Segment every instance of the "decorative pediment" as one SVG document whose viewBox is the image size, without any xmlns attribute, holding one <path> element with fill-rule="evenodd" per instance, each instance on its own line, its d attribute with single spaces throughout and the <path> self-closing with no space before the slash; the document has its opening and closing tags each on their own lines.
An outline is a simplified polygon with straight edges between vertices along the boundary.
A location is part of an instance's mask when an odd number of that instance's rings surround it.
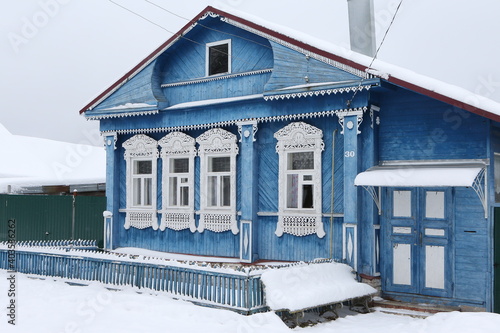
<svg viewBox="0 0 500 333">
<path fill-rule="evenodd" d="M 238 153 L 237 140 L 237 136 L 225 130 L 218 128 L 207 131 L 198 137 L 195 141 L 200 144 L 199 153 Z"/>
<path fill-rule="evenodd" d="M 125 159 L 133 157 L 154 157 L 158 158 L 158 152 L 157 145 L 158 145 L 157 141 L 143 134 L 137 134 L 123 143 L 123 147 L 125 148 L 125 152 L 124 157 Z"/>
<path fill-rule="evenodd" d="M 274 137 L 278 140 L 276 147 L 276 151 L 296 149 L 317 149 L 324 150 L 324 144 L 322 138 L 322 131 L 319 129 L 313 126 L 303 122 L 294 122 L 275 133 Z"/>
<path fill-rule="evenodd" d="M 195 139 L 188 135 L 184 133 L 180 132 L 173 132 L 168 134 L 157 142 L 161 147 L 161 156 L 164 157 L 168 155 L 196 155 Z"/>
</svg>

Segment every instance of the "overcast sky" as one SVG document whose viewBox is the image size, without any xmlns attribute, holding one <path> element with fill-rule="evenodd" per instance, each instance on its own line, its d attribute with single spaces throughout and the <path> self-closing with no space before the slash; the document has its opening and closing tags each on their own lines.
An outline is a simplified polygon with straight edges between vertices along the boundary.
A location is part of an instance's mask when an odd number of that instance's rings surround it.
<svg viewBox="0 0 500 333">
<path fill-rule="evenodd" d="M 105 0 L 23 0 L 19 1 L 5 1 L 0 14 L 1 96 L 0 121 L 11 133 L 78 143 L 101 144 L 96 135 L 98 123 L 87 121 L 77 113 L 86 104 L 144 58 L 188 22 L 162 10 L 144 0 L 112 0 L 131 11 Z M 500 0 L 405 0 L 379 53 L 380 59 L 462 87 L 500 102 L 500 18 Z M 347 0 L 183 0 L 150 0 L 190 20 L 209 4 L 226 9 L 233 8 L 343 46 L 348 47 Z M 374 0 L 378 44 L 400 0 Z M 153 24 L 130 12 L 135 12 L 158 24 Z"/>
</svg>

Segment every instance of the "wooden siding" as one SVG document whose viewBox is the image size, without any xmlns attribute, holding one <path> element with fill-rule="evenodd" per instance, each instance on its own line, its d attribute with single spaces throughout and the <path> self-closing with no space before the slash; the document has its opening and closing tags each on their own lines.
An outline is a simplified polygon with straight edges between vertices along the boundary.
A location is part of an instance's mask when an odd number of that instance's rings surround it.
<svg viewBox="0 0 500 333">
<path fill-rule="evenodd" d="M 102 102 L 95 108 L 91 111 L 88 111 L 88 115 L 92 115 L 92 113 L 99 112 L 105 109 L 129 103 L 145 103 L 153 105 L 157 105 L 158 101 L 157 99 L 158 95 L 157 93 L 155 97 L 155 93 L 158 88 L 154 87 L 152 83 L 153 70 L 155 66 L 155 61 L 144 68 L 144 69 Z M 126 110 L 113 110 L 110 112 L 123 112 Z"/>
<path fill-rule="evenodd" d="M 455 261 L 455 298 L 463 299 L 478 302 L 485 307 L 484 300 L 489 298 L 487 294 L 490 269 L 489 258 L 489 224 L 488 220 L 484 218 L 484 212 L 480 203 L 479 199 L 473 189 L 469 188 L 455 188 L 455 201 L 454 206 L 455 218 L 454 243 L 455 251 L 454 255 Z"/>
<path fill-rule="evenodd" d="M 241 73 L 258 70 L 273 68 L 273 62 L 272 49 L 268 40 L 241 29 L 224 23 L 217 19 L 208 18 L 201 22 L 204 26 L 198 25 L 186 35 L 186 39 L 181 39 L 167 51 L 159 57 L 158 71 L 161 72 L 162 79 L 162 83 L 171 83 L 187 81 L 206 77 L 205 70 L 206 44 L 208 43 L 231 39 L 232 48 L 231 73 Z M 209 28 L 203 27 L 210 24 Z"/>
<path fill-rule="evenodd" d="M 265 91 L 271 91 L 293 86 L 302 85 L 310 83 L 333 82 L 338 82 L 359 80 L 359 77 L 312 58 L 281 45 L 274 42 L 270 42 L 273 48 L 274 58 L 274 68 L 273 73 L 269 81 L 265 87 Z"/>
<path fill-rule="evenodd" d="M 174 105 L 186 102 L 213 99 L 217 99 L 244 96 L 249 95 L 262 94 L 264 85 L 268 80 L 271 74 L 269 73 L 260 74 L 223 79 L 200 83 L 163 88 L 165 95 L 169 102 L 169 105 Z"/>
<path fill-rule="evenodd" d="M 396 92 L 387 93 L 380 102 L 381 106 L 380 116 L 381 120 L 380 129 L 380 160 L 420 160 L 443 159 L 475 159 L 487 157 L 487 143 L 486 136 L 488 123 L 486 119 L 450 106 L 438 101 L 398 88 Z"/>
</svg>

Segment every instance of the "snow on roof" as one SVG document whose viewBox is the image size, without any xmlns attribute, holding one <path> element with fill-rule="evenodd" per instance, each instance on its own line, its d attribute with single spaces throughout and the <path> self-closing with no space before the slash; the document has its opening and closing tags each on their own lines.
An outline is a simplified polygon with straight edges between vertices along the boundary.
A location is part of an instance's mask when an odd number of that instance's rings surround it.
<svg viewBox="0 0 500 333">
<path fill-rule="evenodd" d="M 137 65 L 83 108 L 79 113 L 83 113 L 93 108 L 127 81 L 138 73 L 147 65 L 167 49 L 178 39 L 191 29 L 196 22 L 210 12 L 227 18 L 229 23 L 235 22 L 239 26 L 261 34 L 265 37 L 280 40 L 297 47 L 307 52 L 327 58 L 362 71 L 367 71 L 395 84 L 472 112 L 500 122 L 500 103 L 474 93 L 467 90 L 414 72 L 376 59 L 370 69 L 371 58 L 328 42 L 297 31 L 293 29 L 269 22 L 258 17 L 232 9 L 224 11 L 208 6 L 180 30 Z"/>
<path fill-rule="evenodd" d="M 0 166 L 0 193 L 6 193 L 10 191 L 15 191 L 21 187 L 28 186 L 53 185 L 69 185 L 105 183 L 105 152 L 103 148 L 86 145 L 69 143 L 45 139 L 15 135 L 11 134 L 4 126 L 0 124 L 0 155 L 2 159 Z"/>
<path fill-rule="evenodd" d="M 476 178 L 484 166 L 463 165 L 465 166 L 460 166 L 442 167 L 438 166 L 432 167 L 421 167 L 423 166 L 413 167 L 406 166 L 398 167 L 375 167 L 361 173 L 356 176 L 354 184 L 357 186 L 374 186 L 397 187 L 455 187 L 459 186 L 468 187 L 472 186 Z"/>
</svg>

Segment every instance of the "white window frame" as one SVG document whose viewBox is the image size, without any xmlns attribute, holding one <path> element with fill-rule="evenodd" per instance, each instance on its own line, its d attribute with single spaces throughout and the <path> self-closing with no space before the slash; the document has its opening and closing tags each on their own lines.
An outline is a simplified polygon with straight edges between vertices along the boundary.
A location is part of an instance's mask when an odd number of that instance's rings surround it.
<svg viewBox="0 0 500 333">
<path fill-rule="evenodd" d="M 238 153 L 237 139 L 236 135 L 219 128 L 206 131 L 195 140 L 199 145 L 200 169 L 200 219 L 198 231 L 202 232 L 206 229 L 215 232 L 222 232 L 231 230 L 235 235 L 239 233 L 236 214 L 236 157 Z M 230 179 L 230 206 L 220 206 L 220 196 L 218 196 L 218 205 L 214 206 L 210 206 L 208 202 L 208 177 L 215 175 L 220 176 L 225 175 L 229 175 Z M 229 172 L 221 172 L 214 173 L 209 171 L 209 161 L 215 157 L 230 157 L 230 168 Z"/>
<path fill-rule="evenodd" d="M 162 205 L 160 230 L 163 231 L 167 228 L 177 231 L 187 229 L 194 233 L 196 229 L 194 213 L 194 172 L 195 166 L 194 159 L 196 155 L 195 139 L 185 133 L 179 132 L 171 132 L 158 141 L 161 148 L 162 170 Z M 187 182 L 183 185 L 189 189 L 188 202 L 188 206 L 170 205 L 170 177 L 187 178 Z M 183 159 L 188 159 L 188 173 L 171 173 L 169 168 L 173 159 Z M 178 188 L 182 187 L 178 184 Z"/>
<path fill-rule="evenodd" d="M 122 146 L 125 150 L 124 157 L 126 164 L 126 209 L 119 210 L 126 213 L 124 229 L 132 227 L 139 229 L 143 229 L 151 227 L 155 230 L 158 230 L 157 205 L 157 162 L 158 156 L 157 141 L 143 134 L 138 134 L 125 141 Z M 139 179 L 151 178 L 151 205 L 136 205 L 134 202 L 134 179 Z M 140 161 L 151 161 L 152 172 L 150 177 L 138 176 L 134 173 L 134 165 Z"/>
<path fill-rule="evenodd" d="M 227 40 L 223 40 L 209 43 L 206 44 L 206 56 L 205 73 L 207 77 L 209 76 L 213 76 L 229 74 L 232 72 L 232 54 L 231 39 L 225 39 Z M 222 45 L 224 44 L 228 44 L 228 55 L 227 53 L 228 61 L 228 68 L 227 72 L 218 73 L 214 74 L 209 74 L 210 66 L 210 58 L 209 54 L 210 52 L 210 48 L 216 46 Z"/>
<path fill-rule="evenodd" d="M 276 151 L 279 156 L 279 171 L 278 182 L 279 200 L 278 223 L 275 233 L 279 238 L 285 233 L 291 234 L 297 236 L 304 236 L 316 233 L 319 238 L 325 237 L 325 233 L 322 221 L 322 171 L 321 154 L 324 149 L 321 130 L 304 122 L 293 122 L 276 132 L 274 136 L 278 141 L 276 147 Z M 291 174 L 298 174 L 299 176 L 312 175 L 312 181 L 299 180 L 299 185 L 304 184 L 313 184 L 313 208 L 303 208 L 299 206 L 296 208 L 287 208 L 288 191 L 287 186 L 287 176 Z M 291 153 L 298 153 L 301 152 L 313 152 L 314 168 L 301 170 L 288 170 L 288 160 Z M 301 186 L 297 189 L 298 201 L 302 200 L 301 195 Z"/>
</svg>

